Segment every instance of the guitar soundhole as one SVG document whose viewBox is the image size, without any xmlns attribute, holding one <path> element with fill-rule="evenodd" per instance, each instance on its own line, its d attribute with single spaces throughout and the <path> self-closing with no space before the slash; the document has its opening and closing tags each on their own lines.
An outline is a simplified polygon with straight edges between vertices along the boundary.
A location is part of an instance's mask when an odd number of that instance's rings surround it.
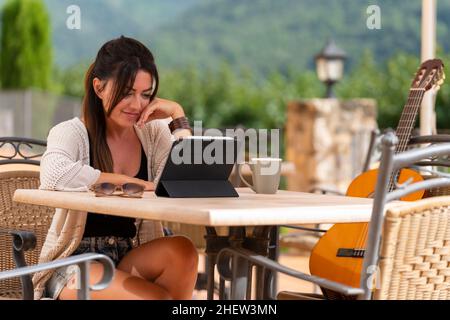
<svg viewBox="0 0 450 320">
<path fill-rule="evenodd" d="M 364 258 L 365 250 L 366 249 L 357 249 L 343 248 L 339 248 L 336 256 L 339 257 L 361 258 Z"/>
</svg>

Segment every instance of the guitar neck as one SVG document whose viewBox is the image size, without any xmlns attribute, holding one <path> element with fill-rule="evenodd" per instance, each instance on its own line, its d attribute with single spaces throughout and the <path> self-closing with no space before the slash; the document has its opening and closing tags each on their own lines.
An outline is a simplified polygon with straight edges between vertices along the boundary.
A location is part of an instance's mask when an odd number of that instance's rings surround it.
<svg viewBox="0 0 450 320">
<path fill-rule="evenodd" d="M 396 130 L 396 134 L 399 140 L 396 149 L 395 153 L 398 153 L 406 151 L 413 129 L 414 129 L 417 117 L 423 98 L 425 91 L 424 89 L 410 89 L 410 91 L 407 102 L 405 106 L 401 115 L 399 123 Z"/>
<path fill-rule="evenodd" d="M 396 147 L 395 154 L 400 153 L 406 151 L 408 146 L 409 141 L 416 122 L 417 117 L 423 98 L 426 89 L 421 88 L 417 89 L 412 88 L 410 90 L 407 102 L 402 112 L 399 123 L 396 130 L 396 134 L 399 140 L 399 141 Z M 394 172 L 391 177 L 388 188 L 389 191 L 393 191 L 395 188 L 395 183 L 398 172 Z"/>
</svg>

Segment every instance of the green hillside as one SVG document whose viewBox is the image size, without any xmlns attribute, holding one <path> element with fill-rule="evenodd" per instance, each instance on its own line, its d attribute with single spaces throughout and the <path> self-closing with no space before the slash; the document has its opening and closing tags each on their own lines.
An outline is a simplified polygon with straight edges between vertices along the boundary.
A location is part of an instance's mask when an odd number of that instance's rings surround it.
<svg viewBox="0 0 450 320">
<path fill-rule="evenodd" d="M 52 20 L 52 29 L 55 48 L 55 62 L 62 67 L 76 64 L 83 60 L 91 60 L 102 43 L 121 34 L 137 37 L 150 46 L 156 54 L 160 66 L 169 68 L 192 64 L 200 66 L 215 66 L 224 60 L 234 66 L 245 66 L 255 71 L 303 69 L 313 64 L 313 57 L 320 49 L 328 37 L 332 36 L 349 54 L 351 66 L 358 61 L 363 51 L 368 48 L 373 52 L 376 59 L 382 61 L 399 50 L 418 55 L 420 51 L 420 18 L 421 0 L 404 1 L 392 0 L 365 1 L 357 0 L 131 0 L 45 0 Z M 439 44 L 447 52 L 450 48 L 450 1 L 438 1 L 438 32 Z M 366 26 L 368 4 L 377 4 L 381 7 L 382 30 L 369 30 Z M 81 30 L 68 30 L 65 25 L 67 17 L 66 8 L 74 3 L 81 8 Z"/>
<path fill-rule="evenodd" d="M 377 60 L 383 60 L 399 50 L 415 54 L 420 53 L 420 15 L 421 1 L 378 0 L 369 2 L 381 7 L 382 30 L 368 30 L 366 24 L 368 2 L 359 0 L 134 0 L 46 0 L 52 21 L 56 63 L 61 66 L 73 65 L 81 60 L 92 59 L 101 44 L 109 39 L 123 34 L 139 38 L 150 46 L 155 52 L 160 65 L 164 67 L 184 66 L 191 63 L 201 66 L 215 66 L 224 59 L 232 65 L 246 66 L 257 71 L 300 69 L 313 64 L 313 57 L 331 35 L 350 55 L 350 65 L 357 61 L 366 47 L 372 50 Z M 450 1 L 438 1 L 439 20 L 438 27 L 439 43 L 447 51 L 450 47 Z M 66 7 L 75 3 L 81 7 L 82 21 L 82 30 L 68 30 L 65 25 L 67 17 Z"/>
<path fill-rule="evenodd" d="M 52 19 L 52 24 L 56 63 L 60 66 L 66 66 L 75 64 L 82 60 L 92 60 L 101 45 L 108 40 L 121 35 L 136 37 L 148 43 L 149 34 L 162 24 L 171 21 L 181 14 L 187 8 L 198 2 L 198 0 L 134 0 L 130 1 L 118 0 L 45 0 Z M 79 5 L 81 12 L 81 30 L 69 30 L 66 26 L 66 21 L 69 16 L 66 12 L 66 8 L 71 5 Z"/>
<path fill-rule="evenodd" d="M 377 4 L 381 7 L 382 30 L 369 30 L 366 26 L 368 2 L 359 0 L 254 0 L 250 1 L 234 0 L 203 1 L 203 2 L 185 12 L 175 21 L 170 22 L 159 28 L 153 36 L 155 45 L 160 53 L 160 58 L 164 65 L 183 65 L 190 62 L 202 65 L 215 65 L 219 58 L 225 58 L 228 62 L 247 66 L 254 70 L 268 71 L 275 68 L 283 71 L 294 68 L 300 69 L 313 64 L 313 57 L 321 48 L 328 37 L 333 36 L 339 45 L 349 53 L 351 63 L 356 62 L 366 48 L 370 49 L 378 60 L 383 60 L 399 50 L 415 54 L 420 53 L 420 15 L 421 1 L 400 1 L 396 0 L 370 1 L 370 4 Z M 450 1 L 439 1 L 439 22 L 438 26 L 439 42 L 447 51 L 450 47 L 449 39 L 450 21 Z"/>
</svg>

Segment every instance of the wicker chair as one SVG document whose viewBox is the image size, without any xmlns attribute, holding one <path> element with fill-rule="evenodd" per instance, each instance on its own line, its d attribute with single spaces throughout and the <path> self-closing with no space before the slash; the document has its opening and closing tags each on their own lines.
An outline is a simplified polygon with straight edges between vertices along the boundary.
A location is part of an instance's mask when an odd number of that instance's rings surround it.
<svg viewBox="0 0 450 320">
<path fill-rule="evenodd" d="M 446 300 L 450 298 L 450 196 L 426 199 L 393 207 L 388 210 L 384 220 L 383 239 L 379 261 L 379 265 L 381 277 L 379 285 L 374 294 L 374 299 L 391 300 L 431 300 Z"/>
<path fill-rule="evenodd" d="M 0 252 L 0 299 L 33 299 L 33 285 L 31 281 L 31 274 L 41 271 L 71 265 L 78 265 L 81 275 L 81 283 L 77 293 L 78 299 L 89 299 L 89 290 L 102 290 L 110 284 L 114 276 L 114 264 L 110 258 L 102 254 L 90 253 L 73 256 L 42 264 L 38 264 L 38 258 L 52 220 L 55 210 L 49 207 L 23 204 L 16 203 L 12 201 L 15 190 L 20 189 L 37 189 L 39 185 L 39 169 L 40 159 L 46 147 L 46 142 L 34 139 L 11 137 L 0 138 Z M 95 260 L 104 266 L 103 278 L 95 285 L 89 285 L 88 264 Z"/>
<path fill-rule="evenodd" d="M 8 172 L 0 172 L 0 229 L 7 230 L 15 230 L 30 231 L 34 233 L 37 239 L 35 248 L 25 252 L 25 258 L 27 265 L 34 265 L 38 263 L 39 254 L 54 214 L 54 209 L 48 207 L 32 205 L 19 204 L 12 201 L 13 194 L 16 189 L 34 189 L 39 187 L 39 172 L 31 171 L 10 171 Z M 0 234 L 0 271 L 15 269 L 16 265 L 14 261 L 13 254 L 11 236 L 7 232 Z M 0 297 L 17 298 L 22 297 L 22 289 L 20 279 L 15 278 L 0 281 Z"/>
</svg>

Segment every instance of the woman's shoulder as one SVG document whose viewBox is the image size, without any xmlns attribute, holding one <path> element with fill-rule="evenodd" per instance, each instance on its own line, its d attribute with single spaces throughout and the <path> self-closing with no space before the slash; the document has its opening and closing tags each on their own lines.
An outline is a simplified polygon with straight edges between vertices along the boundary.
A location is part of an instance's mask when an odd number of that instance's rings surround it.
<svg viewBox="0 0 450 320">
<path fill-rule="evenodd" d="M 50 129 L 51 131 L 54 130 L 56 131 L 61 130 L 82 130 L 80 131 L 86 130 L 86 129 L 83 122 L 77 117 L 75 117 L 75 118 L 61 122 L 57 124 Z"/>
<path fill-rule="evenodd" d="M 74 139 L 78 139 L 82 140 L 87 138 L 87 131 L 85 126 L 83 122 L 79 118 L 75 117 L 75 118 L 59 123 L 50 129 L 49 133 L 49 137 L 53 136 L 64 137 Z"/>
</svg>

